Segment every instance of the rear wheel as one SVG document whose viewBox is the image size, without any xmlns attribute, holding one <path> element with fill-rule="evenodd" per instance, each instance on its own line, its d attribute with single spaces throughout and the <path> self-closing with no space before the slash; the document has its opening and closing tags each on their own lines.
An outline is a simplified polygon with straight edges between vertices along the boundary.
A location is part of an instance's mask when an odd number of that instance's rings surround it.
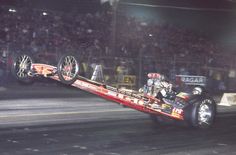
<svg viewBox="0 0 236 155">
<path fill-rule="evenodd" d="M 11 70 L 13 75 L 20 83 L 27 84 L 32 84 L 33 82 L 33 78 L 28 75 L 29 70 L 30 71 L 32 63 L 33 63 L 33 59 L 27 54 L 20 54 L 22 55 L 18 55 L 14 56 L 13 61 L 12 68 Z"/>
<path fill-rule="evenodd" d="M 197 102 L 192 106 L 191 111 L 190 117 L 191 117 L 189 120 L 189 124 L 194 127 L 201 128 L 208 128 L 212 126 L 214 122 L 216 113 L 216 105 L 213 99 L 206 98 L 202 100 L 198 102 Z"/>
<path fill-rule="evenodd" d="M 75 56 L 71 55 L 65 55 L 61 57 L 59 61 L 57 66 L 58 76 L 61 82 L 68 85 L 71 84 L 72 84 L 76 81 L 79 71 L 79 67 L 78 62 Z"/>
</svg>

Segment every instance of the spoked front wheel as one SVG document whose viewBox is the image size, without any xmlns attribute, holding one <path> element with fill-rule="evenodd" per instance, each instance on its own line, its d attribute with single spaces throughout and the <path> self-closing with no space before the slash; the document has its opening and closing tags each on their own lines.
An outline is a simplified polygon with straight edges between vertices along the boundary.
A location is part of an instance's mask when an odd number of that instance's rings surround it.
<svg viewBox="0 0 236 155">
<path fill-rule="evenodd" d="M 14 56 L 13 60 L 12 69 L 12 73 L 15 78 L 20 82 L 26 84 L 31 84 L 33 82 L 33 78 L 28 75 L 29 70 L 30 71 L 32 63 L 33 63 L 33 60 L 29 55 L 25 54 L 20 54 L 22 55 L 18 55 Z"/>
<path fill-rule="evenodd" d="M 72 84 L 76 81 L 79 71 L 79 67 L 78 62 L 75 56 L 71 55 L 65 55 L 61 57 L 58 63 L 57 68 L 58 76 L 61 82 L 68 85 Z"/>
</svg>

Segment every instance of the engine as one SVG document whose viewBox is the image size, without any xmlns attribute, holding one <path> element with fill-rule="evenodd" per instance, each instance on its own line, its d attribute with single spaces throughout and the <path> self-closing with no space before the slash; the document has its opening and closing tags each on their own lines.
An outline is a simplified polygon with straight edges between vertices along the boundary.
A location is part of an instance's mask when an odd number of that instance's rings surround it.
<svg viewBox="0 0 236 155">
<path fill-rule="evenodd" d="M 156 73 L 149 73 L 148 75 L 148 79 L 146 84 L 145 84 L 143 88 L 140 89 L 140 93 L 141 92 L 154 97 L 159 97 L 161 95 L 163 97 L 167 97 L 168 93 L 172 91 L 172 84 L 171 84 L 166 81 L 164 76 L 160 74 Z"/>
</svg>

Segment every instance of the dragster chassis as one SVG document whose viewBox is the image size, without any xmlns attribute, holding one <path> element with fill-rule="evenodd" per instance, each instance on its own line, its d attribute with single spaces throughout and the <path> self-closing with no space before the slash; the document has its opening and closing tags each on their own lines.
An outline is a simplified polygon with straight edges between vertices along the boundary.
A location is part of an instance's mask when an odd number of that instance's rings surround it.
<svg viewBox="0 0 236 155">
<path fill-rule="evenodd" d="M 14 76 L 20 81 L 26 81 L 33 77 L 41 76 L 55 80 L 75 87 L 88 92 L 95 94 L 108 100 L 110 100 L 130 108 L 143 112 L 150 114 L 152 116 L 159 116 L 168 118 L 172 120 L 177 120 L 185 122 L 186 120 L 185 114 L 185 110 L 180 108 L 173 107 L 164 102 L 159 99 L 134 90 L 120 88 L 116 88 L 105 84 L 106 83 L 97 82 L 84 77 L 78 75 L 79 66 L 77 61 L 75 57 L 66 55 L 61 57 L 59 61 L 57 66 L 54 66 L 46 64 L 37 63 L 33 63 L 32 59 L 27 55 L 19 55 L 14 60 L 13 68 L 12 66 Z M 74 75 L 71 74 L 71 70 L 73 70 Z M 67 71 L 69 71 L 69 75 Z"/>
<path fill-rule="evenodd" d="M 104 98 L 118 103 L 131 108 L 147 113 L 161 115 L 159 114 L 165 115 L 171 117 L 175 119 L 183 120 L 182 114 L 182 110 L 181 109 L 177 109 L 173 110 L 173 112 L 169 114 L 162 112 L 162 108 L 160 107 L 164 107 L 161 102 L 157 99 L 151 96 L 148 96 L 132 90 L 122 89 L 120 89 L 106 85 L 102 83 L 96 82 L 86 78 L 79 76 L 78 76 L 75 82 L 71 84 L 73 86 L 82 90 L 84 90 L 97 95 Z M 59 81 L 61 81 L 58 76 L 57 74 L 53 74 L 53 73 L 57 68 L 53 66 L 44 64 L 40 64 L 36 63 L 32 64 L 32 68 L 36 70 L 37 73 L 40 73 L 37 75 L 42 75 L 49 78 Z M 155 105 L 155 108 L 154 108 L 150 105 Z M 158 104 L 160 108 L 157 109 Z"/>
</svg>

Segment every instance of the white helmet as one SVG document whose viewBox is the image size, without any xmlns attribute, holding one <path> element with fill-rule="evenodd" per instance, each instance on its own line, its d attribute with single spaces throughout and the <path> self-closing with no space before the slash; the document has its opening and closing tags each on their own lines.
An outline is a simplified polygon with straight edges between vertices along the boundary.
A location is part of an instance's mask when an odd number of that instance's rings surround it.
<svg viewBox="0 0 236 155">
<path fill-rule="evenodd" d="M 201 95 L 203 91 L 203 88 L 202 88 L 198 86 L 194 88 L 192 92 L 194 95 Z"/>
</svg>

